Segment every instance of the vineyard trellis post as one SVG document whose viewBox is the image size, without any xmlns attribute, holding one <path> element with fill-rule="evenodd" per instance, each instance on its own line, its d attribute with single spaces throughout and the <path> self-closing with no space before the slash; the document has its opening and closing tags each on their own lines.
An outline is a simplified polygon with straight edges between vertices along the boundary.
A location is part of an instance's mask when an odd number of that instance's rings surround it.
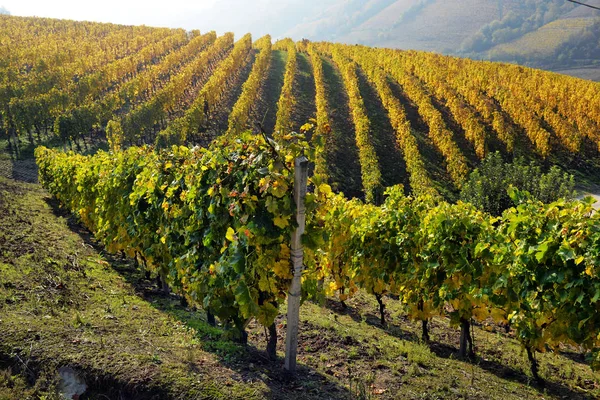
<svg viewBox="0 0 600 400">
<path fill-rule="evenodd" d="M 308 159 L 304 156 L 295 158 L 294 185 L 294 201 L 297 206 L 296 211 L 296 218 L 298 226 L 292 234 L 291 243 L 291 257 L 293 269 L 293 276 L 288 295 L 287 326 L 286 336 L 285 359 L 285 369 L 291 373 L 295 373 L 296 369 L 296 363 L 298 339 L 299 319 L 299 312 L 301 296 L 301 279 L 303 268 L 303 255 L 302 236 L 305 230 L 305 224 L 306 218 L 305 211 L 305 200 L 307 191 L 308 171 Z"/>
</svg>

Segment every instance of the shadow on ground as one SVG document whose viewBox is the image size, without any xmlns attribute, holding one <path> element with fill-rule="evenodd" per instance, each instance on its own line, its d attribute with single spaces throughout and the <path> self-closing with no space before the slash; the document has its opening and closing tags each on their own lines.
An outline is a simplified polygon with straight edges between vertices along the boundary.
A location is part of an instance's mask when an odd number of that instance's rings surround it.
<svg viewBox="0 0 600 400">
<path fill-rule="evenodd" d="M 243 346 L 227 339 L 228 334 L 226 330 L 208 325 L 205 313 L 181 304 L 181 298 L 174 294 L 167 294 L 160 290 L 154 279 L 148 279 L 143 271 L 135 266 L 133 261 L 118 254 L 107 253 L 102 245 L 94 239 L 91 233 L 84 227 L 66 210 L 60 207 L 58 201 L 52 198 L 45 199 L 56 216 L 66 218 L 70 229 L 81 237 L 82 241 L 91 246 L 104 257 L 114 271 L 120 274 L 134 289 L 136 294 L 148 302 L 156 309 L 182 322 L 195 331 L 201 342 L 201 350 L 217 355 L 222 365 L 236 372 L 243 382 L 255 382 L 260 380 L 268 386 L 271 392 L 269 397 L 275 399 L 342 399 L 351 397 L 349 391 L 331 378 L 324 374 L 303 364 L 299 364 L 296 376 L 292 378 L 283 368 L 284 360 L 280 357 L 275 361 L 270 361 L 264 351 L 251 344 Z"/>
<path fill-rule="evenodd" d="M 551 381 L 546 381 L 544 386 L 539 385 L 522 371 L 530 366 L 524 364 L 522 370 L 512 368 L 499 362 L 490 360 L 477 355 L 470 359 L 464 359 L 463 362 L 472 364 L 500 378 L 532 387 L 543 394 L 551 394 L 560 398 L 577 399 L 588 399 L 584 394 L 559 383 Z M 422 340 L 417 335 L 402 328 L 400 324 L 396 323 L 386 314 L 387 326 L 382 326 L 379 316 L 371 313 L 362 314 L 355 308 L 348 306 L 344 307 L 340 302 L 328 299 L 324 306 L 334 313 L 348 316 L 358 323 L 364 322 L 369 325 L 380 329 L 387 334 L 396 338 L 421 344 Z M 447 344 L 431 340 L 428 344 L 430 350 L 438 357 L 446 359 L 458 359 L 458 349 Z M 566 357 L 580 363 L 584 363 L 579 353 L 560 353 Z M 402 318 L 402 323 L 409 323 L 408 318 Z M 434 327 L 430 323 L 430 329 Z"/>
</svg>

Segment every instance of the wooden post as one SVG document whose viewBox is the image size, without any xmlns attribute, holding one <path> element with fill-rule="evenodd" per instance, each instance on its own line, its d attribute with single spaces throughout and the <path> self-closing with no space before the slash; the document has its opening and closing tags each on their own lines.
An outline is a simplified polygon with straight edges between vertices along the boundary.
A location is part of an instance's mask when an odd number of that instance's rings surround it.
<svg viewBox="0 0 600 400">
<path fill-rule="evenodd" d="M 301 279 L 303 268 L 303 255 L 302 236 L 305 230 L 305 199 L 307 190 L 308 170 L 308 161 L 306 157 L 302 156 L 295 159 L 294 198 L 297 207 L 296 214 L 296 218 L 298 226 L 292 235 L 291 242 L 291 258 L 294 270 L 294 274 L 288 295 L 287 326 L 286 339 L 285 368 L 289 373 L 295 373 L 296 369 L 296 363 L 298 339 L 299 319 L 299 312 L 301 296 Z"/>
</svg>

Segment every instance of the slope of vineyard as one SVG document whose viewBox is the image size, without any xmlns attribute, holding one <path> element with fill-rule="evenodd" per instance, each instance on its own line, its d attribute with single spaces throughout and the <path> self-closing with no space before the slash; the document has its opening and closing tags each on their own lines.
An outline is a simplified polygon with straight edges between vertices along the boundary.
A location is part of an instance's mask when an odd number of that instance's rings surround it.
<svg viewBox="0 0 600 400">
<path fill-rule="evenodd" d="M 77 253 L 72 235 L 56 247 L 47 245 L 66 229 L 56 224 L 38 189 L 0 180 L 1 263 L 0 308 L 10 310 L 10 318 L 1 317 L 3 353 L 22 361 L 24 326 L 35 324 L 44 343 L 36 348 L 41 361 L 58 357 L 58 365 L 74 363 L 100 379 L 140 382 L 147 378 L 136 368 L 120 370 L 106 361 L 114 357 L 156 377 L 156 383 L 145 388 L 175 398 L 189 398 L 189 377 L 182 383 L 183 369 L 208 378 L 193 395 L 204 397 L 257 397 L 294 398 L 293 390 L 267 360 L 248 367 L 248 354 L 230 340 L 261 346 L 267 341 L 267 359 L 275 360 L 281 350 L 282 310 L 292 278 L 291 259 L 298 256 L 288 239 L 296 228 L 293 171 L 296 158 L 303 154 L 316 163 L 306 204 L 304 296 L 327 303 L 310 305 L 311 315 L 303 318 L 302 356 L 305 397 L 324 386 L 323 398 L 361 397 L 361 390 L 391 398 L 398 393 L 412 399 L 424 386 L 443 397 L 514 398 L 535 395 L 547 379 L 550 396 L 575 398 L 598 394 L 596 369 L 600 367 L 598 250 L 600 218 L 587 202 L 540 204 L 513 190 L 510 195 L 522 203 L 498 219 L 456 200 L 471 171 L 490 153 L 498 150 L 507 161 L 518 157 L 575 173 L 579 186 L 591 189 L 600 183 L 600 87 L 594 83 L 515 65 L 475 61 L 429 53 L 285 39 L 272 43 L 271 38 L 209 33 L 1 16 L 10 24 L 0 35 L 14 50 L 0 66 L 0 150 L 9 154 L 14 169 L 34 151 L 41 183 L 91 231 L 108 252 L 121 254 L 114 268 L 130 282 L 125 283 L 114 271 L 98 271 L 97 250 Z M 124 348 L 116 345 L 120 321 L 141 308 L 144 315 L 127 327 L 152 337 Z M 144 279 L 157 278 L 163 301 L 153 300 L 155 311 L 134 293 Z M 525 386 L 529 372 L 513 354 L 520 345 L 526 352 L 538 390 Z M 80 344 L 102 350 L 100 358 L 71 358 Z M 56 46 L 64 39 L 80 59 L 60 58 Z M 216 366 L 231 385 L 215 387 L 209 367 Z M 64 336 L 74 345 L 63 355 L 51 340 Z M 93 293 L 112 284 L 111 301 Z M 33 222 L 37 214 L 52 226 L 42 239 L 44 226 Z M 456 346 L 460 356 L 480 363 L 468 365 L 453 359 Z M 225 331 L 198 322 L 199 314 L 211 326 L 217 316 Z M 32 27 L 49 35 L 36 41 L 30 34 Z M 23 235 L 15 234 L 15 226 L 31 225 Z M 47 291 L 47 303 L 40 304 L 39 288 Z M 47 333 L 39 323 L 40 316 L 50 320 Z M 31 249 L 18 240 L 26 236 L 35 243 Z M 367 315 L 379 307 L 379 323 Z M 163 330 L 146 327 L 156 318 Z M 453 385 L 442 382 L 451 369 Z M 473 331 L 486 340 L 474 344 Z M 561 353 L 579 360 L 577 367 Z M 571 374 L 555 373 L 567 365 Z M 514 386 L 504 382 L 512 373 Z M 124 262 L 132 271 L 118 270 Z M 46 273 L 36 274 L 39 262 Z M 374 344 L 382 334 L 387 342 Z M 29 305 L 36 313 L 22 313 Z"/>
<path fill-rule="evenodd" d="M 209 326 L 198 313 L 179 304 L 179 300 L 157 292 L 152 282 L 146 279 L 132 263 L 121 257 L 107 254 L 89 234 L 37 185 L 16 182 L 0 176 L 0 312 L 0 399 L 12 400 L 34 398 L 59 399 L 57 371 L 61 366 L 70 365 L 89 385 L 84 398 L 169 399 L 262 399 L 273 394 L 276 399 L 312 399 L 311 391 L 301 395 L 294 387 L 287 388 L 279 368 L 272 368 L 253 352 L 246 353 L 241 346 L 227 337 L 221 329 Z M 312 368 L 303 373 L 307 386 L 320 387 L 327 393 L 324 398 L 348 398 L 347 391 L 339 382 Z M 250 337 L 254 344 L 259 345 L 259 330 Z"/>
<path fill-rule="evenodd" d="M 42 142 L 56 134 L 67 144 L 84 150 L 94 138 L 108 135 L 112 146 L 148 143 L 184 143 L 205 145 L 236 121 L 236 132 L 262 124 L 266 132 L 296 130 L 312 119 L 322 125 L 326 114 L 329 132 L 325 154 L 330 183 L 350 196 L 373 198 L 377 186 L 404 183 L 407 190 L 416 190 L 408 182 L 431 180 L 449 200 L 455 197 L 467 173 L 489 152 L 499 150 L 509 159 L 521 155 L 548 165 L 557 164 L 580 177 L 580 183 L 590 185 L 599 182 L 597 157 L 600 144 L 600 107 L 596 103 L 598 89 L 595 84 L 538 70 L 422 53 L 317 43 L 309 49 L 306 42 L 281 41 L 265 48 L 266 37 L 256 41 L 253 50 L 250 35 L 235 41 L 230 33 L 216 38 L 214 32 L 186 34 L 180 30 L 122 28 L 118 26 L 95 24 L 89 35 L 97 35 L 97 42 L 86 38 L 89 61 L 51 60 L 57 65 L 33 68 L 24 61 L 44 48 L 39 42 L 34 45 L 24 29 L 32 24 L 44 29 L 57 21 L 3 16 L 12 25 L 2 34 L 18 49 L 17 56 L 0 70 L 0 134 L 9 141 L 11 150 L 18 151 L 18 142 L 26 137 L 29 142 Z M 316 88 L 314 65 L 317 55 L 321 61 L 323 93 Z M 317 110 L 318 96 L 326 97 L 326 109 Z M 95 64 L 98 54 L 111 53 L 104 63 Z M 117 45 L 107 39 L 113 36 L 130 39 Z M 424 161 L 423 168 L 412 165 L 420 157 Z M 50 47 L 57 37 L 49 35 L 46 45 Z M 22 64 L 18 76 L 14 76 L 14 65 Z M 63 29 L 80 29 L 69 22 Z"/>
<path fill-rule="evenodd" d="M 407 320 L 402 306 L 391 298 L 385 298 L 388 327 L 380 326 L 375 298 L 360 293 L 348 301 L 346 311 L 334 300 L 328 300 L 325 308 L 308 301 L 302 306 L 299 357 L 302 366 L 297 380 L 290 384 L 281 373 L 281 363 L 268 362 L 256 348 L 263 348 L 265 341 L 264 329 L 253 321 L 248 328 L 250 346 L 247 351 L 230 339 L 222 329 L 209 326 L 204 313 L 181 306 L 178 298 L 162 294 L 130 260 L 106 253 L 90 235 L 37 185 L 22 183 L 0 177 L 0 283 L 0 398 L 19 399 L 54 395 L 53 379 L 59 366 L 68 365 L 80 373 L 89 385 L 86 398 L 182 399 L 197 398 L 220 399 L 357 399 L 361 392 L 383 399 L 422 399 L 425 393 L 430 398 L 514 399 L 533 398 L 583 400 L 599 396 L 597 377 L 572 348 L 558 354 L 546 353 L 539 356 L 541 372 L 550 379 L 545 390 L 531 384 L 518 341 L 501 327 L 485 324 L 474 328 L 478 359 L 472 364 L 453 358 L 453 352 L 458 343 L 458 331 L 449 327 L 446 319 L 437 317 L 429 324 L 434 344 L 431 348 L 419 341 L 420 327 Z M 283 342 L 279 340 L 278 353 L 283 357 Z M 277 325 L 285 324 L 284 317 L 277 317 Z"/>
</svg>

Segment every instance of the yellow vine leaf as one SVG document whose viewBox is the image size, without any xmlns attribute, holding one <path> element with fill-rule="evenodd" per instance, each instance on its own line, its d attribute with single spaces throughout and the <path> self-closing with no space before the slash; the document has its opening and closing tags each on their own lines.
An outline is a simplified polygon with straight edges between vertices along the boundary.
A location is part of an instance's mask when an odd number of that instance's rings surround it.
<svg viewBox="0 0 600 400">
<path fill-rule="evenodd" d="M 278 216 L 273 219 L 274 224 L 278 227 L 282 229 L 283 229 L 289 225 L 289 221 L 282 217 Z"/>
<path fill-rule="evenodd" d="M 227 230 L 226 235 L 226 239 L 232 242 L 235 240 L 235 232 L 230 226 Z"/>
<path fill-rule="evenodd" d="M 328 195 L 332 193 L 332 191 L 331 187 L 327 184 L 324 183 L 324 184 L 319 185 L 319 192 L 327 196 Z"/>
</svg>

